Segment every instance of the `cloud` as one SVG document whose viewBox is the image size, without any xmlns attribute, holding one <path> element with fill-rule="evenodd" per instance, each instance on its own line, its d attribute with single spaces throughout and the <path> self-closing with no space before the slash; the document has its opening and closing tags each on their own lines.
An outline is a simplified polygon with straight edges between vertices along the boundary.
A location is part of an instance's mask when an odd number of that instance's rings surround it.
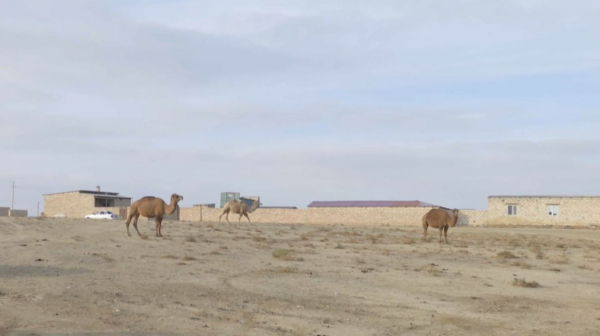
<svg viewBox="0 0 600 336">
<path fill-rule="evenodd" d="M 441 3 L 429 1 L 313 1 L 259 2 L 230 0 L 218 3 L 202 1 L 136 2 L 74 1 L 26 1 L 0 2 L 0 156 L 10 164 L 0 165 L 0 186 L 17 180 L 18 206 L 33 211 L 42 194 L 74 189 L 90 189 L 97 185 L 131 196 L 183 194 L 193 203 L 216 201 L 222 189 L 261 195 L 267 204 L 304 206 L 314 199 L 417 199 L 455 207 L 485 207 L 485 196 L 500 193 L 592 193 L 598 165 L 597 157 L 598 99 L 593 89 L 600 80 L 597 14 L 600 8 L 595 1 L 526 1 Z M 8 193 L 0 193 L 0 205 L 9 204 Z"/>
</svg>

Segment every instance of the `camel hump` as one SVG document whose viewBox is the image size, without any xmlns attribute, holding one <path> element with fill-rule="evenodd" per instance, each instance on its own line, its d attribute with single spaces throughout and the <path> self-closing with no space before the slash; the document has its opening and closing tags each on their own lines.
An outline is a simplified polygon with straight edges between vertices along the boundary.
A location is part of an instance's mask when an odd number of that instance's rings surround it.
<svg viewBox="0 0 600 336">
<path fill-rule="evenodd" d="M 143 200 L 152 200 L 156 198 L 157 197 L 151 196 L 146 196 L 140 199 Z"/>
</svg>

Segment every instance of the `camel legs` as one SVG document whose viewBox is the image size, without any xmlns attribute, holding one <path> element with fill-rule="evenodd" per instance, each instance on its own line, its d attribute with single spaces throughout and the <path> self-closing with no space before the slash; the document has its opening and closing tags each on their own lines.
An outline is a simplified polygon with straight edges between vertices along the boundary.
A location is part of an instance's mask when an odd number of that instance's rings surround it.
<svg viewBox="0 0 600 336">
<path fill-rule="evenodd" d="M 442 241 L 442 232 L 444 231 L 444 227 L 440 226 L 439 231 L 439 243 L 443 242 Z"/>
<path fill-rule="evenodd" d="M 427 240 L 427 232 L 428 226 L 429 225 L 425 224 L 423 226 L 423 238 L 426 242 Z"/>
<path fill-rule="evenodd" d="M 155 233 L 156 237 L 162 237 L 161 231 L 162 221 L 163 218 L 159 216 L 158 215 L 155 219 Z"/>
<path fill-rule="evenodd" d="M 251 223 L 250 219 L 247 213 L 244 213 L 244 215 L 248 220 L 249 223 Z"/>
<path fill-rule="evenodd" d="M 133 217 L 133 216 L 131 213 L 128 217 L 127 222 L 126 220 L 127 235 L 131 237 L 130 231 L 129 230 L 129 226 L 131 221 Z"/>
<path fill-rule="evenodd" d="M 141 235 L 137 227 L 137 223 L 139 215 L 140 214 L 137 214 L 133 213 L 129 215 L 127 220 L 126 225 L 128 236 L 131 236 L 129 228 L 129 226 L 133 218 L 133 223 L 134 227 L 138 233 L 138 235 Z"/>
<path fill-rule="evenodd" d="M 241 214 L 239 215 L 238 224 L 242 223 L 241 222 L 241 218 L 243 217 L 243 214 Z"/>
<path fill-rule="evenodd" d="M 445 226 L 444 229 L 444 235 L 445 241 L 448 245 L 447 235 L 447 232 L 449 227 L 447 226 Z"/>
<path fill-rule="evenodd" d="M 137 214 L 136 216 L 135 214 L 133 225 L 137 232 L 140 237 L 141 235 L 141 234 L 138 229 L 137 225 L 139 216 L 139 214 Z"/>
</svg>

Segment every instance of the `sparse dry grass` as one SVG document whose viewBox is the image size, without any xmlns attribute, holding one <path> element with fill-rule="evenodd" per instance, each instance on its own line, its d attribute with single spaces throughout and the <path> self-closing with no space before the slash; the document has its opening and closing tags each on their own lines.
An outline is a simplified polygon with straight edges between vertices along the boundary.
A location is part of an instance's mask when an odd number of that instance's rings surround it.
<svg viewBox="0 0 600 336">
<path fill-rule="evenodd" d="M 405 236 L 401 238 L 401 243 L 407 245 L 414 244 L 415 242 L 413 238 L 406 236 Z"/>
<path fill-rule="evenodd" d="M 517 261 L 511 264 L 513 266 L 520 267 L 524 269 L 531 269 L 532 267 L 532 265 L 522 261 Z"/>
<path fill-rule="evenodd" d="M 192 236 L 189 236 L 185 238 L 185 242 L 188 242 L 193 243 L 197 242 L 196 238 Z"/>
<path fill-rule="evenodd" d="M 567 257 L 563 256 L 559 257 L 551 258 L 549 262 L 553 264 L 569 264 L 570 262 L 570 261 Z"/>
<path fill-rule="evenodd" d="M 162 256 L 161 258 L 166 259 L 180 259 L 176 256 L 172 255 L 164 255 L 166 256 Z"/>
<path fill-rule="evenodd" d="M 339 243 L 333 248 L 338 249 L 344 249 L 344 246 Z"/>
<path fill-rule="evenodd" d="M 435 276 L 439 276 L 443 274 L 443 271 L 439 269 L 438 265 L 434 264 L 435 263 L 431 263 L 414 269 L 414 271 L 422 273 L 426 273 Z"/>
<path fill-rule="evenodd" d="M 191 261 L 198 260 L 198 259 L 192 256 L 186 255 L 186 256 L 182 258 L 182 260 L 187 261 Z"/>
<path fill-rule="evenodd" d="M 278 249 L 274 251 L 273 250 L 272 256 L 277 259 L 285 260 L 289 258 L 290 258 L 293 253 L 293 251 L 288 249 Z"/>
<path fill-rule="evenodd" d="M 516 255 L 509 251 L 502 251 L 504 252 L 499 252 L 497 255 L 498 258 L 505 259 L 514 259 L 518 258 Z"/>
<path fill-rule="evenodd" d="M 535 288 L 540 287 L 540 284 L 539 283 L 535 281 L 531 281 L 529 282 L 524 279 L 515 278 L 513 281 L 513 286 L 529 288 Z"/>
</svg>

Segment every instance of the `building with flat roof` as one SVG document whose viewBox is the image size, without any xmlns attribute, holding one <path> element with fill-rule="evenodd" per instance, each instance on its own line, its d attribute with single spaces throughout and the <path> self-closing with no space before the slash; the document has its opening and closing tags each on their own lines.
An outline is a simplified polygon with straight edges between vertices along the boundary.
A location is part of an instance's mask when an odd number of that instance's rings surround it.
<svg viewBox="0 0 600 336">
<path fill-rule="evenodd" d="M 87 215 L 91 214 L 97 211 L 107 210 L 119 215 L 121 219 L 127 218 L 127 209 L 131 204 L 131 197 L 121 196 L 115 192 L 102 192 L 98 186 L 96 191 L 82 190 L 54 193 L 44 195 L 44 217 L 51 217 L 83 218 Z"/>
</svg>

